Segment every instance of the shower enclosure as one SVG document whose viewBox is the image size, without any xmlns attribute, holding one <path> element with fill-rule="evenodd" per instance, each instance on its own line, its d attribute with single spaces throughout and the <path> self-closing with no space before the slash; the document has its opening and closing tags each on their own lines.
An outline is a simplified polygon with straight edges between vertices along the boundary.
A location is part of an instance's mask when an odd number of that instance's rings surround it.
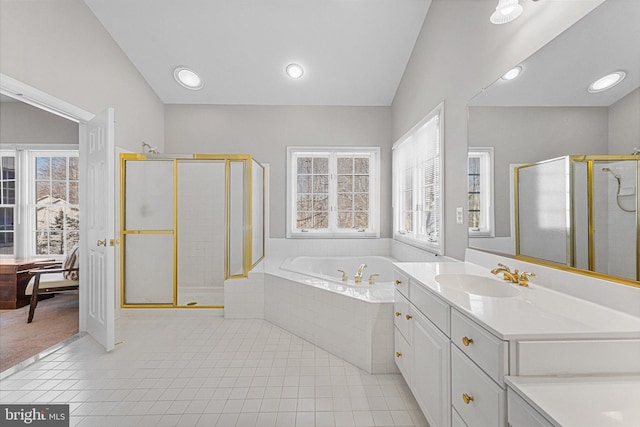
<svg viewBox="0 0 640 427">
<path fill-rule="evenodd" d="M 638 188 L 640 179 L 640 157 L 636 155 L 621 156 L 609 155 L 570 155 L 516 168 L 516 256 L 528 257 L 634 281 L 640 281 L 640 225 Z"/>
<path fill-rule="evenodd" d="M 245 277 L 264 256 L 264 197 L 265 169 L 249 155 L 194 154 L 190 155 L 150 154 L 121 154 L 121 307 L 194 307 L 223 308 L 224 280 Z"/>
</svg>

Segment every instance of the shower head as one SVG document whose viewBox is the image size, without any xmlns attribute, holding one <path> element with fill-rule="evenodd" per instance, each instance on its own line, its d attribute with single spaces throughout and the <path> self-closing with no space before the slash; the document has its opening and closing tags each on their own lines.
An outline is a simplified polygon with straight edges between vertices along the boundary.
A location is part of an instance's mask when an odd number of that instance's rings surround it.
<svg viewBox="0 0 640 427">
<path fill-rule="evenodd" d="M 603 172 L 607 172 L 611 173 L 614 177 L 615 179 L 619 180 L 621 179 L 620 175 L 617 174 L 613 172 L 610 168 L 606 167 L 605 166 L 602 170 Z"/>
</svg>

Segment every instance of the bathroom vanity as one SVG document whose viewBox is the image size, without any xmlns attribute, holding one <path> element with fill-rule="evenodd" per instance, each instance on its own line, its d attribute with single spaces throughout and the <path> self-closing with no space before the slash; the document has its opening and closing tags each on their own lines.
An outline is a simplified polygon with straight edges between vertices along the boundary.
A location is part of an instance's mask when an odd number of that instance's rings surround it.
<svg viewBox="0 0 640 427">
<path fill-rule="evenodd" d="M 640 318 L 536 285 L 526 287 L 506 282 L 490 273 L 489 269 L 466 262 L 441 263 L 396 263 L 396 301 L 394 309 L 396 362 L 431 426 L 514 426 L 530 426 L 507 416 L 518 416 L 521 405 L 540 419 L 540 426 L 557 425 L 533 405 L 523 398 L 527 393 L 521 379 L 530 377 L 573 378 L 592 376 L 640 375 Z"/>
</svg>

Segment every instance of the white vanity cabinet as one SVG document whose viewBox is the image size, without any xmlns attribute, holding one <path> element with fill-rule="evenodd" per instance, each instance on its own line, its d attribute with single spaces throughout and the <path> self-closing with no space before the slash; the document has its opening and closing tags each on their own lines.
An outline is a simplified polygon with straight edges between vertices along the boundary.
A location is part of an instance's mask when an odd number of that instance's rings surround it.
<svg viewBox="0 0 640 427">
<path fill-rule="evenodd" d="M 513 391 L 510 387 L 508 390 L 508 419 L 510 427 L 554 427 L 547 420 L 532 407 Z"/>
<path fill-rule="evenodd" d="M 401 283 L 396 287 L 395 308 L 395 342 L 396 362 L 431 427 L 465 426 L 470 427 L 480 426 L 495 427 L 506 426 L 506 393 L 503 376 L 508 373 L 508 343 L 500 340 L 457 310 L 413 279 L 399 273 L 397 278 Z"/>
<path fill-rule="evenodd" d="M 615 386 L 623 390 L 616 399 L 620 401 L 632 395 L 636 400 L 623 409 L 626 416 L 640 416 L 635 390 L 628 391 L 640 381 L 640 318 L 635 317 L 537 285 L 517 289 L 517 293 L 504 297 L 480 288 L 467 287 L 478 294 L 455 286 L 438 276 L 480 277 L 495 280 L 495 287 L 516 286 L 492 277 L 487 269 L 474 264 L 453 262 L 427 263 L 396 263 L 398 282 L 396 288 L 397 306 L 402 315 L 396 317 L 396 350 L 404 356 L 396 359 L 402 373 L 426 417 L 431 427 L 507 427 L 561 425 L 554 419 L 590 419 L 580 416 L 588 409 L 580 407 L 580 400 L 591 399 L 591 413 L 612 413 L 617 410 L 609 398 L 614 389 L 609 383 L 634 375 L 638 377 L 633 382 Z M 602 394 L 584 393 L 580 384 L 566 384 L 566 376 L 590 378 L 590 387 Z M 567 409 L 563 403 L 571 397 L 577 404 Z M 560 404 L 552 397 L 560 395 L 562 389 L 566 396 Z M 518 391 L 518 396 L 510 396 L 507 387 Z M 593 380 L 604 376 L 612 376 L 606 382 Z M 530 384 L 535 377 L 545 384 Z"/>
<path fill-rule="evenodd" d="M 395 278 L 402 282 L 396 286 L 394 313 L 396 362 L 398 367 L 414 395 L 430 426 L 451 426 L 450 383 L 450 339 L 437 325 L 448 330 L 449 320 L 449 306 L 430 293 L 419 289 L 409 279 L 400 277 Z M 434 308 L 436 318 L 432 320 L 425 315 L 429 307 Z"/>
</svg>

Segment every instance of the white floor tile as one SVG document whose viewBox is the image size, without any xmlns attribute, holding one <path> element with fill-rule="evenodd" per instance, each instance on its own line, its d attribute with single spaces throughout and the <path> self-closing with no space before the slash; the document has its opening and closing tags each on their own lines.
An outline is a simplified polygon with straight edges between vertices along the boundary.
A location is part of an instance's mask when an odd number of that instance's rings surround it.
<svg viewBox="0 0 640 427">
<path fill-rule="evenodd" d="M 427 426 L 426 422 L 401 375 L 371 375 L 335 356 L 265 321 L 255 320 L 228 320 L 215 316 L 164 315 L 150 313 L 122 317 L 117 324 L 118 340 L 125 342 L 106 354 L 88 335 L 3 380 L 0 397 L 4 403 L 31 403 L 50 402 L 70 404 L 71 425 L 75 427 L 138 426 L 304 427 L 371 426 L 383 425 L 408 426 Z"/>
</svg>

